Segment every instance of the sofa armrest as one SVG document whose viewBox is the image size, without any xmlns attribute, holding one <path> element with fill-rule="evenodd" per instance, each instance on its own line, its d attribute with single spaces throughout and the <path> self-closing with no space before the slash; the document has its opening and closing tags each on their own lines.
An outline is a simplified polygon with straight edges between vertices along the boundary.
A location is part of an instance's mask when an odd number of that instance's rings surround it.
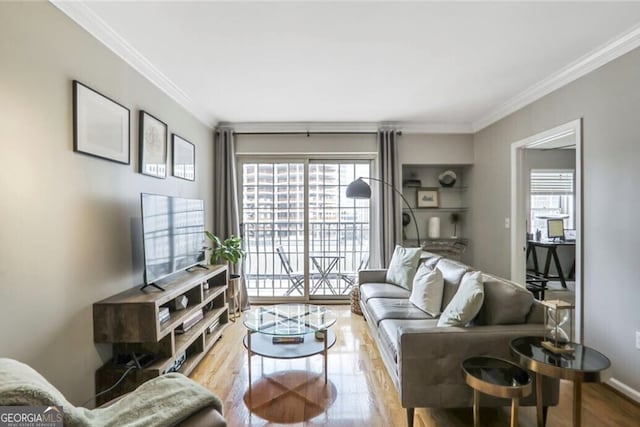
<svg viewBox="0 0 640 427">
<path fill-rule="evenodd" d="M 360 270 L 358 273 L 358 284 L 369 283 L 386 283 L 386 277 L 387 269 L 368 269 L 366 270 Z"/>
</svg>

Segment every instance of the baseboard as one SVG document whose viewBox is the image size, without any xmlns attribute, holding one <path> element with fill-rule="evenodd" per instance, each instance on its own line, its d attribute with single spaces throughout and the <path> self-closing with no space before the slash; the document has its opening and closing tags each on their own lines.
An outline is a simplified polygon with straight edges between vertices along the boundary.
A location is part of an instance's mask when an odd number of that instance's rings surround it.
<svg viewBox="0 0 640 427">
<path fill-rule="evenodd" d="M 637 403 L 640 403 L 640 392 L 634 389 L 614 378 L 610 378 L 607 382 L 608 385 Z"/>
</svg>

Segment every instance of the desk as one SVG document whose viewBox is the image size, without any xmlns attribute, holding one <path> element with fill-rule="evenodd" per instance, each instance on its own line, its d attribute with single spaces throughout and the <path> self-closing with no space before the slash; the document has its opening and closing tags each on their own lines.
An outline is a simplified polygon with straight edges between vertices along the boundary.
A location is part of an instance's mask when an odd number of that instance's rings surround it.
<svg viewBox="0 0 640 427">
<path fill-rule="evenodd" d="M 310 259 L 320 275 L 319 279 L 315 283 L 311 291 L 311 295 L 324 284 L 328 288 L 329 288 L 334 295 L 338 294 L 330 282 L 329 276 L 340 260 L 345 257 L 341 255 L 331 255 L 321 254 L 319 255 L 310 255 Z"/>
<path fill-rule="evenodd" d="M 531 255 L 533 259 L 534 272 L 536 276 L 546 279 L 556 279 L 560 281 L 563 288 L 567 288 L 566 281 L 559 259 L 557 252 L 557 248 L 563 246 L 568 246 L 573 247 L 574 255 L 571 270 L 569 275 L 572 275 L 575 269 L 575 242 L 557 241 L 543 241 L 527 240 L 526 260 L 528 260 Z M 538 247 L 547 249 L 544 271 L 541 274 L 539 267 L 538 259 L 536 251 Z M 558 276 L 550 276 L 549 271 L 552 257 L 554 262 Z"/>
</svg>

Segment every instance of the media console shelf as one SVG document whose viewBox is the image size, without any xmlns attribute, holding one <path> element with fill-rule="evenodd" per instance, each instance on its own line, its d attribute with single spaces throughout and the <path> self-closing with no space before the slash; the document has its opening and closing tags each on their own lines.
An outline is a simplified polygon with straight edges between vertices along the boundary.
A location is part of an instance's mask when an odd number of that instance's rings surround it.
<svg viewBox="0 0 640 427">
<path fill-rule="evenodd" d="M 229 322 L 228 305 L 226 298 L 228 283 L 227 265 L 211 265 L 207 270 L 197 269 L 191 272 L 185 272 L 159 282 L 164 292 L 149 287 L 142 292 L 138 286 L 93 304 L 94 343 L 112 343 L 114 358 L 96 371 L 96 394 L 114 385 L 129 367 L 125 363 L 118 363 L 115 358 L 120 355 L 125 357 L 132 354 L 153 354 L 154 361 L 142 369 L 133 369 L 116 389 L 97 398 L 97 406 L 130 391 L 147 380 L 170 371 L 176 361 L 184 354 L 184 360 L 177 372 L 188 375 L 222 335 Z M 183 333 L 179 332 L 182 324 L 200 310 L 204 317 Z M 184 295 L 189 300 L 186 308 L 179 310 L 174 309 L 174 301 Z M 170 308 L 170 318 L 161 323 L 160 312 L 163 307 Z"/>
</svg>

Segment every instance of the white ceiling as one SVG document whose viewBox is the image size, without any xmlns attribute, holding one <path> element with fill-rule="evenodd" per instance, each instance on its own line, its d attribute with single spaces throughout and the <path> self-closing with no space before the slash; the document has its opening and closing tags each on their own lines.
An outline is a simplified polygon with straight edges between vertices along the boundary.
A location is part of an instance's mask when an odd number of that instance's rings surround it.
<svg viewBox="0 0 640 427">
<path fill-rule="evenodd" d="M 315 2 L 92 2 L 81 4 L 55 4 L 124 57 L 134 60 L 141 70 L 209 125 L 218 122 L 394 122 L 452 130 L 477 130 L 550 90 L 578 76 L 567 78 L 570 67 L 602 47 L 627 32 L 640 33 L 640 3 L 474 2 Z"/>
</svg>

